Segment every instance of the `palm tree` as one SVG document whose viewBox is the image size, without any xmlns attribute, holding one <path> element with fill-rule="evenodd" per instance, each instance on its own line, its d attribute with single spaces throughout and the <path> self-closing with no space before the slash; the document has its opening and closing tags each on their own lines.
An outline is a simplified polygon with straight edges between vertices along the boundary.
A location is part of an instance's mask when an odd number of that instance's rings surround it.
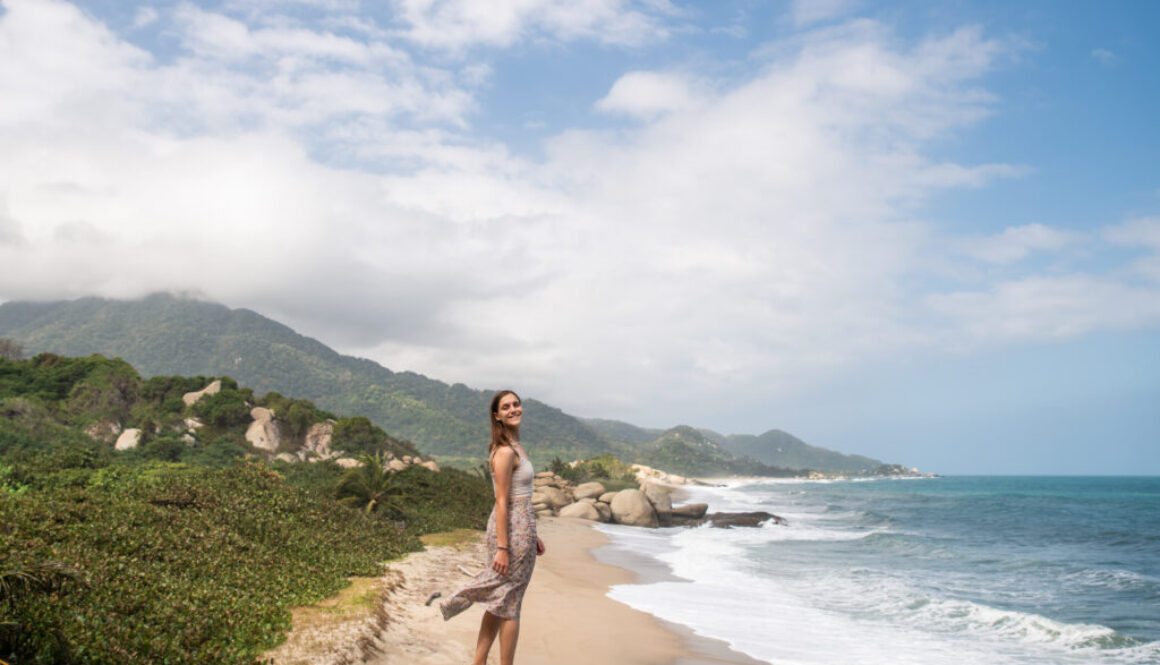
<svg viewBox="0 0 1160 665">
<path fill-rule="evenodd" d="M 46 561 L 6 567 L 0 571 L 0 606 L 4 606 L 24 595 L 35 593 L 49 593 L 55 591 L 70 582 L 85 584 L 77 570 L 61 562 L 55 561 Z"/>
<path fill-rule="evenodd" d="M 363 455 L 358 458 L 362 465 L 346 471 L 342 477 L 337 488 L 337 495 L 341 503 L 361 507 L 368 513 L 381 509 L 387 509 L 394 513 L 402 513 L 402 507 L 399 499 L 403 493 L 388 465 L 385 452 L 381 451 L 374 455 Z"/>
</svg>

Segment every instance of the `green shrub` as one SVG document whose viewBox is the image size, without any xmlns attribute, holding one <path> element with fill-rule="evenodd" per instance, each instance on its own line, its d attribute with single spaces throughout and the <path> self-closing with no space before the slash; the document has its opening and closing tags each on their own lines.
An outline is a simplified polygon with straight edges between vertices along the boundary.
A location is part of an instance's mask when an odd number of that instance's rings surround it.
<svg viewBox="0 0 1160 665">
<path fill-rule="evenodd" d="M 219 429 L 223 429 L 248 423 L 251 419 L 250 414 L 251 409 L 247 406 L 244 394 L 236 389 L 224 389 L 212 395 L 204 396 L 195 403 L 192 408 L 194 413 L 206 424 Z"/>
</svg>

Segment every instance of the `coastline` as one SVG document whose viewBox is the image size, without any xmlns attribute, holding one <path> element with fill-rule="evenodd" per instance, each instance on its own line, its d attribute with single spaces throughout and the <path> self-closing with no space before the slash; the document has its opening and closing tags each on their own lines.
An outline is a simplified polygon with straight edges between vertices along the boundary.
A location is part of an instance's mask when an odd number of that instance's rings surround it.
<svg viewBox="0 0 1160 665">
<path fill-rule="evenodd" d="M 609 538 L 584 520 L 542 517 L 537 525 L 548 550 L 539 560 L 523 605 L 517 661 L 524 665 L 589 665 L 595 661 L 623 665 L 766 665 L 730 649 L 727 643 L 695 635 L 690 628 L 666 622 L 607 597 L 611 585 L 648 582 L 648 574 L 632 570 L 630 562 L 593 554 L 593 550 L 609 543 Z M 388 619 L 358 638 L 363 657 L 353 661 L 369 665 L 449 665 L 470 662 L 482 609 L 477 606 L 444 623 L 435 604 L 425 607 L 424 602 L 435 590 L 447 595 L 481 568 L 485 552 L 481 533 L 456 545 L 429 547 L 391 564 L 383 577 L 389 588 L 376 615 Z M 349 630 L 324 647 L 328 654 L 350 653 Z M 493 648 L 489 662 L 498 662 L 498 642 Z M 332 660 L 317 652 L 310 657 L 316 662 Z M 279 665 L 296 661 L 278 658 Z"/>
</svg>

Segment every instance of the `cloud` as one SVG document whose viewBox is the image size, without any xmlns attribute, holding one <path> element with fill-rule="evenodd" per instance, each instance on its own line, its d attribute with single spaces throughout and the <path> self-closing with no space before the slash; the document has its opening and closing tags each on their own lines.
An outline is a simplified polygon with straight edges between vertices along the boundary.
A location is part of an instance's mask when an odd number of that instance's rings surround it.
<svg viewBox="0 0 1160 665">
<path fill-rule="evenodd" d="M 1079 233 L 1055 229 L 1037 223 L 1016 227 L 1009 227 L 997 235 L 976 239 L 964 240 L 964 250 L 969 256 L 988 263 L 1007 264 L 1021 260 L 1035 251 L 1057 251 L 1067 246 L 1082 241 L 1084 236 Z"/>
<path fill-rule="evenodd" d="M 1114 63 L 1118 60 L 1118 56 L 1112 51 L 1102 48 L 1095 48 L 1090 52 L 1090 56 L 1099 63 L 1105 65 L 1110 65 Z"/>
<path fill-rule="evenodd" d="M 607 95 L 598 101 L 595 106 L 597 110 L 613 113 L 621 113 L 638 118 L 651 119 L 663 113 L 687 109 L 694 103 L 694 95 L 689 82 L 679 75 L 639 71 L 626 73 L 616 81 Z"/>
<path fill-rule="evenodd" d="M 583 39 L 600 41 L 606 27 L 644 21 L 659 36 L 672 26 L 668 5 L 618 2 L 508 4 L 482 16 L 467 2 L 410 2 L 397 5 L 409 48 L 366 16 L 304 18 L 265 2 L 234 3 L 210 12 L 187 4 L 160 13 L 156 27 L 172 37 L 175 52 L 159 59 L 63 1 L 6 0 L 0 26 L 0 193 L 8 211 L 0 216 L 0 299 L 140 294 L 156 290 L 193 291 L 284 320 L 309 335 L 391 366 L 482 387 L 511 383 L 578 412 L 652 420 L 742 407 L 713 400 L 726 393 L 754 408 L 821 376 L 898 353 L 1156 326 L 1156 286 L 1149 274 L 1156 220 L 1133 220 L 1094 234 L 1093 252 L 1142 251 L 1138 270 L 1120 262 L 1101 272 L 1044 273 L 1029 256 L 1055 257 L 1088 240 L 1043 222 L 1017 224 L 995 236 L 957 235 L 921 215 L 932 196 L 1026 174 L 1027 167 L 1001 163 L 958 163 L 936 155 L 939 145 L 994 112 L 997 101 L 982 79 L 1012 48 L 971 26 L 907 43 L 882 24 L 860 19 L 797 34 L 762 49 L 727 81 L 706 70 L 625 71 L 607 90 L 576 106 L 594 114 L 549 137 L 531 157 L 472 130 L 480 88 L 501 64 L 422 51 Z M 965 258 L 1004 270 L 960 277 L 940 270 Z M 637 122 L 609 130 L 601 113 L 625 113 Z"/>
<path fill-rule="evenodd" d="M 508 47 L 535 34 L 562 41 L 591 40 L 611 45 L 632 46 L 665 39 L 669 32 L 662 18 L 677 12 L 667 1 L 635 2 L 628 0 L 506 0 L 481 3 L 470 0 L 395 0 L 399 23 L 403 26 L 402 34 L 408 39 L 425 47 L 457 52 L 474 46 Z"/>
</svg>

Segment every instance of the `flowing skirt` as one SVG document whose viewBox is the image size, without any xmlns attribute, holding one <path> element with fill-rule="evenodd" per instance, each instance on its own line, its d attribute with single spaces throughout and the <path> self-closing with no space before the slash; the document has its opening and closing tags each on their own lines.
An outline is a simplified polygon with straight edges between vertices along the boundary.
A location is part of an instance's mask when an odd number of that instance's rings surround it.
<svg viewBox="0 0 1160 665">
<path fill-rule="evenodd" d="M 497 551 L 496 516 L 494 508 L 489 518 L 486 535 L 487 551 L 486 570 L 479 574 L 471 581 L 439 604 L 445 621 L 476 603 L 482 604 L 489 613 L 505 619 L 518 620 L 523 597 L 531 577 L 536 561 L 536 520 L 530 497 L 522 497 L 509 500 L 509 569 L 506 575 L 501 575 L 490 567 Z"/>
</svg>

